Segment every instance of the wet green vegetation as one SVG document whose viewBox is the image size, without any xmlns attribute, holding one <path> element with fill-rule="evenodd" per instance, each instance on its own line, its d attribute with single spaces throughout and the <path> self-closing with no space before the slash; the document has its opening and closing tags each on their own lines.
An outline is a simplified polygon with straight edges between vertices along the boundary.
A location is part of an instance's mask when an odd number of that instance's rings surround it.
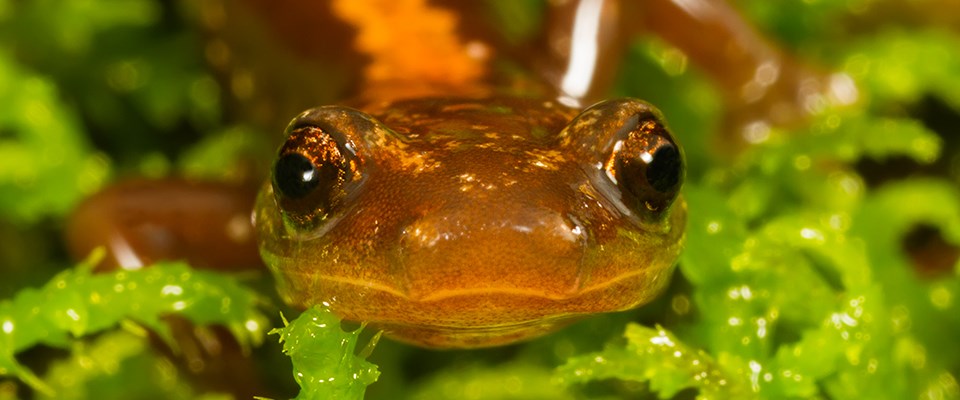
<svg viewBox="0 0 960 400">
<path fill-rule="evenodd" d="M 151 0 L 91 1 L 41 0 L 22 2 L 0 0 L 0 191 L 0 321 L 0 399 L 33 396 L 107 398 L 149 389 L 158 398 L 220 398 L 226 394 L 204 388 L 148 341 L 147 327 L 176 349 L 158 316 L 172 312 L 199 323 L 223 323 L 246 344 L 257 345 L 262 330 L 282 327 L 253 351 L 265 397 L 295 396 L 300 383 L 302 398 L 547 399 L 677 398 L 960 399 L 960 309 L 960 269 L 955 250 L 960 244 L 960 152 L 957 145 L 960 105 L 960 26 L 909 24 L 871 18 L 860 1 L 738 2 L 752 20 L 810 65 L 848 74 L 858 86 L 860 99 L 853 107 L 825 108 L 800 127 L 774 128 L 737 156 L 718 157 L 709 150 L 723 123 L 722 94 L 675 50 L 655 38 L 638 38 L 625 62 L 616 93 L 647 99 L 661 108 L 685 147 L 690 168 L 683 193 L 690 209 L 687 245 L 669 291 L 641 310 L 589 318 L 555 334 L 527 343 L 493 350 L 438 352 L 377 340 L 372 329 L 344 331 L 337 320 L 319 308 L 299 314 L 280 305 L 265 274 L 251 277 L 196 271 L 178 262 L 139 271 L 97 275 L 67 259 L 60 236 L 65 217 L 78 201 L 118 177 L 179 173 L 235 181 L 251 177 L 251 165 L 262 165 L 273 140 L 223 105 L 230 92 L 204 62 L 203 38 L 188 7 Z M 538 9 L 503 5 L 498 12 L 513 18 Z M 515 25 L 518 36 L 537 27 L 532 23 Z M 849 20 L 861 21 L 858 29 L 840 29 Z"/>
</svg>

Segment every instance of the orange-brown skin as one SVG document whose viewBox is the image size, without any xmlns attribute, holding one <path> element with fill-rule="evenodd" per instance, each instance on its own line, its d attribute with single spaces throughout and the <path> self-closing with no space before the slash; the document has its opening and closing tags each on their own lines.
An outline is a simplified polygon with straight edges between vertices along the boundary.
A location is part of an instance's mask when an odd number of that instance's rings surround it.
<svg viewBox="0 0 960 400">
<path fill-rule="evenodd" d="M 229 270 L 262 268 L 255 249 L 256 238 L 249 216 L 255 191 L 248 187 L 210 182 L 188 182 L 181 179 L 165 179 L 157 180 L 135 179 L 117 183 L 87 199 L 73 212 L 67 224 L 68 250 L 77 260 L 86 257 L 98 246 L 107 246 L 107 256 L 98 267 L 101 271 L 118 268 L 135 269 L 163 260 L 188 259 L 195 267 Z"/>
<path fill-rule="evenodd" d="M 266 185 L 257 200 L 256 223 L 261 239 L 261 255 L 278 279 L 281 294 L 288 303 L 303 306 L 324 303 L 345 319 L 370 322 L 400 340 L 430 347 L 473 347 L 498 345 L 547 333 L 577 315 L 629 309 L 649 301 L 664 289 L 682 245 L 686 211 L 683 201 L 653 218 L 626 205 L 602 166 L 626 121 L 635 114 L 657 115 L 650 106 L 635 100 L 612 101 L 577 116 L 577 111 L 550 101 L 506 97 L 474 98 L 444 98 L 408 100 L 365 107 L 366 114 L 343 107 L 323 107 L 306 112 L 292 125 L 319 123 L 348 137 L 356 150 L 362 183 L 317 224 L 286 221 L 273 185 Z"/>
<path fill-rule="evenodd" d="M 648 301 L 663 290 L 682 245 L 686 206 L 676 194 L 678 182 L 663 194 L 646 188 L 625 188 L 619 168 L 629 164 L 613 154 L 641 155 L 669 137 L 655 109 L 637 100 L 612 101 L 579 111 L 603 96 L 630 35 L 639 30 L 657 35 L 683 50 L 729 94 L 731 131 L 752 123 L 788 124 L 830 95 L 826 77 L 808 71 L 765 42 L 721 0 L 604 1 L 597 32 L 586 32 L 597 44 L 593 73 L 573 74 L 574 23 L 588 1 L 553 2 L 544 35 L 510 50 L 482 26 L 465 20 L 476 13 L 477 4 L 447 0 L 336 0 L 298 4 L 259 0 L 212 2 L 200 6 L 201 21 L 212 32 L 224 33 L 208 45 L 207 53 L 249 119 L 270 125 L 318 102 L 329 103 L 338 93 L 349 96 L 352 108 L 329 106 L 312 109 L 294 120 L 279 156 L 295 153 L 333 175 L 323 178 L 330 188 L 292 200 L 276 189 L 276 179 L 262 187 L 255 212 L 261 255 L 277 278 L 281 295 L 291 304 L 302 307 L 325 302 L 345 319 L 372 322 L 400 340 L 432 347 L 490 347 L 543 334 L 579 315 L 632 308 Z M 87 206 L 79 213 L 84 225 L 112 234 L 130 218 L 176 233 L 209 209 L 159 219 L 140 212 L 120 218 L 100 206 Z M 151 191 L 119 188 L 93 202 L 100 205 Z M 533 72 L 496 74 L 511 53 L 517 64 Z M 156 187 L 177 199 L 191 199 L 192 194 Z M 204 248 L 203 239 L 187 234 L 190 248 Z M 148 260 L 157 251 L 137 248 Z M 568 84 L 571 76 L 584 85 Z"/>
<path fill-rule="evenodd" d="M 355 30 L 354 49 L 370 59 L 362 71 L 360 90 L 349 103 L 359 110 L 332 105 L 309 110 L 294 120 L 279 156 L 294 152 L 325 172 L 330 185 L 301 196 L 287 196 L 277 189 L 277 178 L 262 188 L 255 213 L 262 257 L 277 279 L 280 292 L 286 302 L 303 308 L 323 302 L 344 319 L 371 323 L 399 340 L 430 347 L 490 347 L 542 335 L 580 315 L 628 309 L 650 301 L 664 289 L 682 246 L 686 211 L 681 199 L 673 205 L 679 182 L 666 203 L 635 211 L 620 195 L 621 189 L 611 178 L 613 146 L 627 141 L 622 137 L 639 114 L 652 118 L 664 133 L 663 123 L 654 107 L 635 100 L 613 101 L 583 114 L 554 100 L 560 93 L 549 85 L 498 78 L 491 73 L 496 55 L 489 42 L 459 36 L 458 25 L 463 15 L 421 0 L 333 1 L 329 10 Z"/>
</svg>

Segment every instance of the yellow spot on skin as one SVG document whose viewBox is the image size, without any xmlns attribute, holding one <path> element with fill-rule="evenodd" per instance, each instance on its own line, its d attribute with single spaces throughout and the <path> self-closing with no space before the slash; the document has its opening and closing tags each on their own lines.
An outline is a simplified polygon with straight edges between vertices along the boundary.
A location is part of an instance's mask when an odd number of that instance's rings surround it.
<svg viewBox="0 0 960 400">
<path fill-rule="evenodd" d="M 428 6 L 425 0 L 336 0 L 333 5 L 334 13 L 358 29 L 356 44 L 358 51 L 370 56 L 373 60 L 364 73 L 370 82 L 397 81 L 425 81 L 456 86 L 475 81 L 484 74 L 484 60 L 489 56 L 488 52 L 477 52 L 475 43 L 473 49 L 456 35 L 457 19 L 454 13 Z"/>
<path fill-rule="evenodd" d="M 439 162 L 430 158 L 426 154 L 410 151 L 408 145 L 398 140 L 387 140 L 393 135 L 382 130 L 377 136 L 376 134 L 377 139 L 374 144 L 382 155 L 385 162 L 394 162 L 399 164 L 400 169 L 417 173 L 422 173 L 432 171 L 440 166 Z"/>
<path fill-rule="evenodd" d="M 526 154 L 529 164 L 538 169 L 553 170 L 558 170 L 560 165 L 566 161 L 564 155 L 560 151 L 554 150 L 528 150 Z"/>
<path fill-rule="evenodd" d="M 399 162 L 401 170 L 409 171 L 415 174 L 419 174 L 432 171 L 440 167 L 440 163 L 434 160 L 432 160 L 423 154 L 415 153 L 407 153 L 405 154 L 399 153 L 394 155 L 396 156 L 395 161 Z"/>
</svg>

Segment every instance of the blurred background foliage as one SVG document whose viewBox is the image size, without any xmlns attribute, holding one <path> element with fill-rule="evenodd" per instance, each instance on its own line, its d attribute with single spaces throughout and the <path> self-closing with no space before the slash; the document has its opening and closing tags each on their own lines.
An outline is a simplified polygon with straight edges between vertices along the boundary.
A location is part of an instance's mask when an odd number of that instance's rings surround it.
<svg viewBox="0 0 960 400">
<path fill-rule="evenodd" d="M 684 192 L 689 206 L 688 244 L 670 290 L 655 303 L 635 311 L 589 318 L 560 332 L 529 343 L 484 351 L 428 351 L 382 341 L 369 360 L 380 367 L 379 381 L 367 389 L 367 398 L 458 399 L 703 398 L 960 399 L 960 313 L 958 309 L 960 224 L 960 51 L 960 9 L 946 0 L 785 0 L 738 0 L 735 5 L 764 32 L 810 66 L 849 74 L 861 92 L 858 104 L 824 111 L 799 128 L 775 128 L 769 137 L 734 157 L 713 155 L 710 143 L 723 125 L 723 95 L 676 49 L 653 37 L 636 39 L 614 91 L 658 104 L 683 142 L 690 167 Z M 236 89 L 210 64 L 211 50 L 197 10 L 207 2 L 175 2 L 155 0 L 0 0 L 0 165 L 0 294 L 9 299 L 26 287 L 38 287 L 70 264 L 60 238 L 64 218 L 79 200 L 118 178 L 176 173 L 237 182 L 257 177 L 272 153 L 274 138 L 229 105 Z M 168 388 L 154 396 L 220 396 L 204 392 L 163 354 L 150 350 L 143 339 L 116 331 L 97 337 L 82 354 L 100 354 L 99 362 L 126 365 L 101 374 L 90 374 L 90 358 L 32 351 L 17 356 L 48 380 L 83 386 L 88 397 L 105 397 L 144 388 Z M 490 2 L 488 17 L 501 21 L 509 40 L 521 41 L 540 30 L 542 1 Z M 265 396 L 291 396 L 291 366 L 274 343 L 256 353 Z M 32 397 L 23 385 L 11 380 L 0 382 L 0 398 Z M 266 296 L 273 296 L 269 283 L 257 282 Z"/>
</svg>

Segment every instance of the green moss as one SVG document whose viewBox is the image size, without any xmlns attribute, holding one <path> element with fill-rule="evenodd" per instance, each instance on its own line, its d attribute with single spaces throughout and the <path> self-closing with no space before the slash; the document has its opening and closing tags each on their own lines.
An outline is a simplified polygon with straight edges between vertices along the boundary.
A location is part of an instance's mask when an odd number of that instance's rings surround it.
<svg viewBox="0 0 960 400">
<path fill-rule="evenodd" d="M 31 223 L 48 216 L 62 216 L 81 198 L 92 193 L 101 186 L 109 171 L 109 161 L 102 155 L 95 153 L 84 136 L 76 114 L 60 100 L 55 82 L 23 68 L 4 52 L 0 50 L 0 98 L 5 106 L 0 111 L 0 216 L 9 221 L 20 223 Z"/>
<path fill-rule="evenodd" d="M 297 399 L 363 399 L 366 387 L 376 381 L 380 373 L 376 366 L 363 359 L 372 351 L 379 337 L 379 333 L 371 339 L 359 356 L 354 354 L 362 328 L 351 332 L 346 332 L 341 329 L 339 320 L 326 306 L 318 305 L 307 310 L 291 323 L 284 320 L 284 327 L 273 330 L 270 334 L 278 334 L 283 345 L 283 352 L 292 358 L 294 379 L 302 387 Z"/>
<path fill-rule="evenodd" d="M 690 348 L 679 342 L 677 338 L 660 327 L 653 329 L 631 323 L 627 328 L 625 335 L 627 342 L 626 346 L 612 346 L 602 352 L 570 358 L 565 365 L 558 368 L 557 375 L 561 382 L 569 384 L 612 378 L 643 382 L 649 382 L 650 390 L 662 398 L 672 398 L 681 391 L 688 388 L 698 389 L 700 399 L 727 399 L 734 398 L 745 399 L 753 397 L 741 379 L 735 379 L 722 369 L 715 360 L 703 351 Z"/>
<path fill-rule="evenodd" d="M 960 245 L 960 203 L 952 132 L 933 132 L 916 115 L 928 97 L 944 102 L 952 116 L 960 112 L 960 59 L 956 29 L 912 28 L 892 22 L 866 20 L 863 30 L 843 29 L 870 1 L 737 1 L 758 25 L 813 65 L 849 74 L 860 91 L 860 102 L 843 109 L 825 109 L 803 126 L 774 129 L 768 139 L 729 159 L 718 161 L 708 145 L 722 125 L 724 98 L 677 50 L 655 38 L 639 38 L 628 54 L 614 94 L 643 98 L 659 106 L 684 145 L 690 166 L 684 193 L 690 209 L 687 244 L 672 287 L 662 299 L 636 312 L 592 318 L 541 340 L 506 348 L 460 352 L 438 352 L 385 343 L 368 357 L 372 344 L 357 354 L 361 331 L 344 332 L 329 312 L 313 308 L 277 331 L 290 358 L 256 358 L 271 395 L 290 392 L 272 379 L 300 383 L 300 398 L 531 399 L 700 397 L 705 398 L 958 399 L 960 264 L 932 274 L 919 273 L 902 242 L 917 226 L 933 227 L 947 244 Z M 252 293 L 223 274 L 195 271 L 177 262 L 138 272 L 90 275 L 87 267 L 71 268 L 55 276 L 40 266 L 71 266 L 56 250 L 60 239 L 43 233 L 57 230 L 72 205 L 115 175 L 181 173 L 230 180 L 247 179 L 274 147 L 220 101 L 225 92 L 206 65 L 201 37 L 187 15 L 167 1 L 127 0 L 113 4 L 46 0 L 31 2 L 0 2 L 0 215 L 0 240 L 17 238 L 25 230 L 55 250 L 33 256 L 0 254 L 0 271 L 6 278 L 30 273 L 50 283 L 38 289 L 23 287 L 15 297 L 0 303 L 0 369 L 44 394 L 108 398 L 156 387 L 160 397 L 204 396 L 147 344 L 141 325 L 165 334 L 159 316 L 176 312 L 200 323 L 226 323 L 240 337 L 250 336 L 248 321 L 264 329 L 268 323 L 255 309 L 273 290 Z M 508 24 L 511 40 L 528 40 L 543 22 L 534 18 L 543 2 L 496 4 L 490 13 Z M 878 185 L 865 175 L 865 160 L 914 164 L 920 174 Z M 36 376 L 21 365 L 23 352 L 40 343 L 70 351 Z M 0 399 L 19 397 L 9 385 L 0 385 Z"/>
<path fill-rule="evenodd" d="M 146 269 L 92 275 L 94 259 L 75 268 L 63 271 L 40 289 L 24 288 L 12 299 L 0 302 L 0 375 L 14 375 L 48 395 L 55 395 L 53 389 L 20 364 L 15 357 L 17 353 L 39 344 L 57 347 L 67 347 L 73 340 L 115 327 L 127 321 L 146 326 L 159 334 L 172 347 L 176 347 L 168 328 L 160 319 L 162 315 L 174 313 L 198 324 L 222 324 L 230 330 L 243 346 L 260 343 L 268 321 L 256 309 L 260 296 L 227 277 L 208 271 L 192 270 L 183 263 L 162 263 Z M 78 376 L 86 375 L 77 371 Z"/>
</svg>

